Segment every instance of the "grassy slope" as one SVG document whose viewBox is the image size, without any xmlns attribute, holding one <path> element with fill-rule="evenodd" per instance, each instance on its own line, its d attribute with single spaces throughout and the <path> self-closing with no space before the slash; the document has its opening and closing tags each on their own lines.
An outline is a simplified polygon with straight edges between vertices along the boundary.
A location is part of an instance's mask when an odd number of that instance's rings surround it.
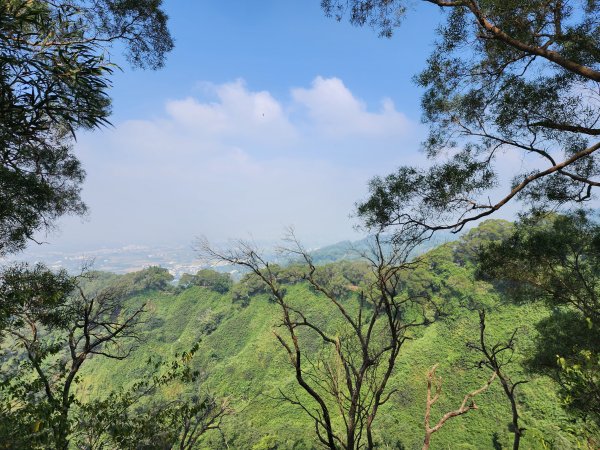
<svg viewBox="0 0 600 450">
<path fill-rule="evenodd" d="M 92 360 L 86 368 L 79 388 L 92 395 L 130 383 L 137 378 L 145 376 L 145 361 L 151 356 L 172 357 L 175 352 L 189 349 L 197 339 L 202 338 L 197 364 L 207 375 L 206 381 L 200 389 L 208 389 L 220 396 L 228 396 L 237 413 L 225 421 L 224 433 L 231 448 L 291 448 L 313 448 L 313 426 L 298 409 L 275 399 L 280 389 L 287 392 L 295 388 L 292 372 L 272 333 L 279 311 L 264 295 L 254 297 L 246 308 L 234 304 L 228 294 L 220 295 L 201 287 L 192 287 L 179 294 L 150 292 L 131 299 L 131 303 L 148 302 L 154 318 L 147 326 L 145 341 L 127 361 Z M 430 260 L 437 262 L 414 276 L 421 281 L 433 281 L 439 301 L 455 307 L 453 315 L 426 328 L 405 345 L 400 355 L 396 372 L 389 385 L 400 390 L 378 415 L 376 430 L 382 448 L 421 449 L 427 369 L 436 363 L 440 364 L 438 372 L 444 379 L 443 395 L 434 411 L 434 419 L 447 411 L 458 407 L 464 394 L 481 386 L 490 374 L 473 367 L 480 358 L 464 344 L 478 338 L 477 314 L 458 308 L 460 298 L 490 304 L 498 300 L 487 286 L 474 282 L 469 266 L 457 266 L 452 259 L 452 245 L 448 244 L 430 253 Z M 514 379 L 528 378 L 530 382 L 519 388 L 523 423 L 527 430 L 521 448 L 533 449 L 552 448 L 562 449 L 577 448 L 577 431 L 560 408 L 551 380 L 523 373 L 516 363 L 509 371 Z M 509 405 L 497 383 L 477 400 L 480 409 L 450 421 L 432 440 L 432 449 L 472 449 L 493 448 L 494 439 L 505 448 L 511 448 L 510 417 Z M 542 305 L 517 306 L 505 305 L 489 316 L 490 343 L 505 336 L 519 326 L 519 347 L 526 355 L 529 341 L 535 333 L 534 323 L 546 315 Z M 330 311 L 323 307 L 306 286 L 296 285 L 289 288 L 290 295 L 307 308 L 319 310 L 324 320 L 335 320 Z M 206 448 L 218 448 L 222 445 L 220 436 L 213 433 L 204 444 Z M 175 390 L 164 395 L 177 395 Z M 210 332 L 210 323 L 217 328 Z"/>
</svg>

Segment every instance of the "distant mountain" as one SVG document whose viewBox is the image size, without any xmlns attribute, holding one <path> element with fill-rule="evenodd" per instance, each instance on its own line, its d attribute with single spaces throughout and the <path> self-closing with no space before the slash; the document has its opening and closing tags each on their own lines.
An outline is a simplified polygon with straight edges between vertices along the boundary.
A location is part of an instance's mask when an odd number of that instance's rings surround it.
<svg viewBox="0 0 600 450">
<path fill-rule="evenodd" d="M 372 237 L 366 237 L 360 240 L 354 241 L 346 240 L 311 251 L 310 253 L 313 259 L 316 264 L 325 264 L 345 260 L 351 260 L 360 258 L 362 253 L 367 252 L 372 248 Z M 429 250 L 445 243 L 458 240 L 462 234 L 456 234 L 449 232 L 438 232 L 430 239 L 424 242 L 415 249 L 417 254 L 425 253 Z"/>
<path fill-rule="evenodd" d="M 210 267 L 220 272 L 238 273 L 237 278 L 244 270 L 236 267 L 228 266 L 212 266 L 210 262 L 201 260 L 192 244 L 175 244 L 173 245 L 130 245 L 83 250 L 74 250 L 64 251 L 56 250 L 51 246 L 32 246 L 19 255 L 4 259 L 0 258 L 0 264 L 9 264 L 16 261 L 24 261 L 30 263 L 42 263 L 53 269 L 65 269 L 72 273 L 79 273 L 85 265 L 95 270 L 122 274 L 138 271 L 150 266 L 159 266 L 167 269 L 177 279 L 184 273 L 192 274 L 199 270 Z M 369 251 L 371 236 L 355 241 L 343 241 L 309 251 L 316 264 L 325 264 L 345 260 L 359 259 L 361 253 Z M 277 242 L 260 242 L 261 254 L 270 261 L 283 265 L 290 263 L 290 258 L 276 253 Z M 437 233 L 432 239 L 423 243 L 418 249 L 418 253 L 422 253 L 441 244 L 458 239 L 458 235 L 446 232 Z"/>
</svg>

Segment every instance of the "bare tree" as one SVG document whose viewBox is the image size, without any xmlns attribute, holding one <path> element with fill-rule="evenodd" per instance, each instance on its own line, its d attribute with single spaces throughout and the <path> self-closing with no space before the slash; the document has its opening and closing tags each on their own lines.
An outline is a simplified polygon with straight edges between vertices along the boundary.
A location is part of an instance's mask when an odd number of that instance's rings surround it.
<svg viewBox="0 0 600 450">
<path fill-rule="evenodd" d="M 130 311 L 125 311 L 122 304 L 123 294 L 120 289 L 104 288 L 92 294 L 86 293 L 77 280 L 74 294 L 63 292 L 61 300 L 48 303 L 48 298 L 38 302 L 32 301 L 15 310 L 5 331 L 14 340 L 16 348 L 23 348 L 25 352 L 25 363 L 19 367 L 15 377 L 7 379 L 14 388 L 7 390 L 17 405 L 37 407 L 38 428 L 49 423 L 50 440 L 56 449 L 67 449 L 69 445 L 70 423 L 69 412 L 76 401 L 72 391 L 78 374 L 85 361 L 94 355 L 115 359 L 126 359 L 139 338 L 137 328 L 144 310 L 144 305 Z"/>
<path fill-rule="evenodd" d="M 466 394 L 459 408 L 453 411 L 448 412 L 441 417 L 437 424 L 431 427 L 430 422 L 432 406 L 437 402 L 441 394 L 442 388 L 442 378 L 436 375 L 437 363 L 428 372 L 426 409 L 425 416 L 425 434 L 423 450 L 429 450 L 430 444 L 431 436 L 441 428 L 449 419 L 463 415 L 472 410 L 479 409 L 474 400 L 474 397 L 486 391 L 496 378 L 497 374 L 495 371 L 483 387 Z M 432 396 L 432 389 L 433 385 L 435 393 Z"/>
<path fill-rule="evenodd" d="M 385 404 L 396 390 L 387 387 L 403 344 L 409 339 L 412 328 L 425 326 L 435 318 L 435 306 L 426 296 L 412 297 L 403 292 L 403 275 L 420 261 L 408 260 L 419 240 L 385 242 L 380 234 L 374 235 L 371 251 L 362 255 L 369 263 L 371 271 L 368 281 L 350 297 L 346 298 L 329 288 L 326 281 L 321 280 L 311 257 L 291 232 L 288 241 L 290 248 L 284 249 L 303 264 L 299 280 L 306 282 L 316 294 L 322 312 L 328 310 L 335 314 L 336 320 L 327 322 L 317 313 L 304 312 L 288 294 L 278 277 L 275 268 L 260 255 L 250 243 L 241 241 L 232 249 L 223 252 L 215 250 L 206 241 L 199 243 L 203 254 L 216 260 L 249 268 L 262 281 L 281 312 L 281 321 L 278 325 L 284 332 L 274 331 L 275 336 L 287 354 L 298 384 L 305 393 L 281 393 L 283 399 L 301 408 L 314 422 L 316 437 L 321 444 L 330 449 L 345 449 L 374 448 L 373 424 L 380 407 Z M 309 351 L 309 337 L 321 341 L 321 352 Z"/>
<path fill-rule="evenodd" d="M 193 449 L 198 441 L 207 431 L 214 430 L 221 430 L 221 423 L 223 418 L 233 412 L 227 399 L 225 399 L 219 402 L 210 396 L 202 402 L 188 403 L 183 404 L 181 408 L 178 409 L 174 419 L 179 422 L 177 437 L 178 445 L 173 447 L 182 450 L 189 450 Z"/>
<path fill-rule="evenodd" d="M 528 382 L 524 380 L 513 382 L 507 374 L 504 369 L 512 360 L 515 350 L 515 337 L 518 329 L 515 329 L 507 341 L 503 342 L 498 342 L 490 347 L 486 342 L 485 330 L 486 328 L 486 313 L 482 308 L 479 312 L 479 324 L 480 334 L 478 343 L 470 343 L 467 345 L 483 354 L 484 358 L 478 365 L 490 368 L 498 377 L 504 392 L 511 405 L 512 420 L 510 428 L 514 435 L 513 444 L 513 450 L 518 450 L 525 428 L 519 426 L 519 415 L 515 390 L 518 385 Z"/>
</svg>

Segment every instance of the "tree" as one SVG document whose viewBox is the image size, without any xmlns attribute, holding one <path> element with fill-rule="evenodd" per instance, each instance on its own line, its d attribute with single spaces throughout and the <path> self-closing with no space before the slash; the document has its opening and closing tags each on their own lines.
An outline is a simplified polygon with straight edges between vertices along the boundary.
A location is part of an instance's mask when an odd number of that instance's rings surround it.
<svg viewBox="0 0 600 450">
<path fill-rule="evenodd" d="M 393 241 L 389 252 L 383 251 L 382 236 L 376 235 L 373 239 L 372 253 L 363 255 L 369 263 L 371 273 L 352 296 L 330 290 L 328 285 L 320 280 L 310 254 L 301 246 L 292 233 L 290 254 L 304 262 L 303 270 L 299 272 L 300 266 L 295 266 L 294 270 L 313 290 L 316 296 L 312 301 L 322 302 L 317 313 L 308 306 L 290 298 L 285 285 L 278 277 L 279 267 L 274 268 L 257 253 L 250 244 L 241 241 L 235 249 L 220 252 L 203 243 L 204 256 L 248 268 L 263 284 L 281 313 L 280 331 L 273 332 L 287 355 L 300 392 L 281 392 L 282 399 L 299 408 L 312 419 L 317 440 L 324 446 L 331 449 L 345 449 L 374 448 L 376 444 L 373 432 L 373 424 L 380 407 L 396 392 L 387 386 L 402 346 L 411 336 L 411 329 L 425 326 L 435 320 L 436 308 L 427 296 L 409 296 L 403 288 L 403 273 L 419 263 L 408 259 L 418 242 L 409 239 L 405 242 Z"/>
<path fill-rule="evenodd" d="M 166 290 L 174 278 L 167 269 L 156 266 L 151 266 L 142 270 L 126 274 L 119 279 L 118 283 L 120 288 L 130 296 L 138 294 L 148 290 Z"/>
<path fill-rule="evenodd" d="M 432 406 L 439 400 L 442 390 L 442 378 L 436 375 L 437 363 L 428 371 L 427 388 L 427 395 L 425 417 L 425 436 L 422 449 L 427 450 L 430 448 L 431 438 L 433 434 L 439 431 L 448 420 L 465 414 L 472 410 L 478 409 L 474 397 L 486 391 L 493 382 L 497 375 L 495 371 L 488 380 L 482 387 L 467 394 L 465 396 L 459 408 L 453 411 L 450 411 L 443 415 L 437 423 L 432 428 L 430 424 Z"/>
<path fill-rule="evenodd" d="M 88 450 L 100 450 L 106 448 L 136 450 L 140 448 L 161 450 L 168 449 L 192 450 L 206 432 L 220 429 L 222 419 L 233 412 L 227 399 L 219 400 L 207 393 L 199 395 L 197 389 L 199 373 L 191 368 L 190 362 L 198 348 L 197 344 L 188 352 L 184 352 L 171 362 L 150 362 L 153 375 L 136 383 L 129 389 L 112 392 L 103 398 L 89 401 L 78 406 L 73 436 L 76 447 Z M 183 384 L 184 390 L 173 400 L 157 400 L 156 395 L 162 387 L 169 387 L 175 383 Z M 191 391 L 185 387 L 195 386 Z"/>
<path fill-rule="evenodd" d="M 13 369 L 3 375 L 2 386 L 3 400 L 6 410 L 12 412 L 7 416 L 17 436 L 6 435 L 3 439 L 8 442 L 23 440 L 26 445 L 49 445 L 57 449 L 68 449 L 71 430 L 70 410 L 75 401 L 73 390 L 79 372 L 86 360 L 95 355 L 124 360 L 130 353 L 133 345 L 138 337 L 136 327 L 144 310 L 143 306 L 132 311 L 123 311 L 121 302 L 122 292 L 112 288 L 107 288 L 89 295 L 79 285 L 77 280 L 62 273 L 53 274 L 40 265 L 31 270 L 26 267 L 19 267 L 6 272 L 2 285 L 4 291 L 22 301 L 14 305 L 3 332 L 10 340 L 13 346 L 4 346 L 5 352 L 12 347 L 17 364 Z M 41 292 L 37 289 L 39 281 L 53 277 L 53 291 Z M 33 433 L 25 436 L 19 435 L 22 429 L 33 429 Z M 57 290 L 56 285 L 73 288 Z M 23 428 L 15 427 L 20 421 Z M 78 294 L 72 295 L 74 289 Z"/>
<path fill-rule="evenodd" d="M 593 198 L 594 188 L 599 186 L 600 110 L 600 4 L 596 1 L 555 0 L 545 1 L 465 0 L 426 0 L 422 3 L 436 5 L 446 13 L 445 22 L 438 30 L 438 39 L 424 69 L 415 80 L 425 91 L 422 99 L 423 119 L 429 126 L 429 135 L 422 145 L 431 162 L 430 168 L 400 167 L 395 173 L 371 180 L 369 197 L 358 205 L 358 212 L 368 226 L 378 229 L 395 228 L 399 235 L 409 229 L 427 234 L 444 229 L 459 231 L 467 224 L 492 214 L 517 199 L 529 202 L 533 218 L 522 221 L 515 235 L 503 244 L 492 245 L 485 254 L 483 272 L 510 292 L 531 299 L 546 299 L 553 308 L 551 317 L 537 325 L 541 335 L 533 364 L 550 371 L 563 387 L 563 398 L 572 409 L 594 417 L 598 398 L 597 311 L 595 225 L 574 215 L 545 223 L 541 211 L 575 205 Z M 382 36 L 391 36 L 406 14 L 408 2 L 401 0 L 323 0 L 324 11 L 340 20 L 347 15 L 354 24 L 378 27 Z M 507 151 L 524 162 L 525 169 L 512 169 L 505 180 L 495 164 Z M 487 365 L 494 368 L 494 351 L 481 342 L 480 348 L 486 356 Z M 516 446 L 521 430 L 513 419 Z"/>
<path fill-rule="evenodd" d="M 49 230 L 57 218 L 65 214 L 83 214 L 87 210 L 79 195 L 85 173 L 72 148 L 78 131 L 107 125 L 110 112 L 110 77 L 117 65 L 109 61 L 114 43 L 122 46 L 130 63 L 135 67 L 158 69 L 173 46 L 161 0 L 8 0 L 0 2 L 0 176 L 0 256 L 22 250 L 38 231 Z M 0 376 L 0 441 L 11 448 L 47 448 L 66 449 L 75 440 L 74 431 L 82 422 L 75 423 L 72 411 L 91 412 L 97 424 L 100 418 L 119 419 L 120 438 L 133 436 L 127 446 L 110 433 L 114 448 L 137 448 L 143 441 L 146 448 L 191 448 L 206 430 L 216 428 L 228 408 L 209 397 L 160 404 L 141 410 L 136 402 L 159 385 L 182 377 L 175 366 L 163 377 L 154 376 L 151 385 L 137 383 L 138 393 L 109 394 L 108 400 L 82 404 L 73 392 L 82 366 L 90 357 L 127 358 L 137 340 L 137 328 L 144 306 L 128 311 L 123 299 L 139 290 L 165 288 L 172 277 L 162 269 L 150 268 L 138 279 L 129 280 L 131 285 L 105 287 L 91 294 L 81 287 L 79 278 L 70 277 L 63 271 L 55 273 L 42 266 L 18 265 L 0 272 L 0 327 L 3 362 L 12 366 Z M 104 439 L 108 431 L 100 428 L 94 436 Z M 152 440 L 148 434 L 158 430 L 161 439 Z M 120 416 L 110 415 L 120 408 Z"/>
<path fill-rule="evenodd" d="M 231 412 L 227 402 L 215 399 L 211 394 L 198 395 L 199 372 L 190 365 L 199 345 L 177 356 L 173 362 L 149 361 L 151 374 L 128 389 L 106 394 L 104 398 L 95 398 L 82 401 L 75 391 L 81 369 L 90 358 L 96 357 L 122 360 L 128 358 L 140 340 L 139 325 L 143 323 L 144 305 L 132 308 L 123 303 L 128 294 L 123 287 L 117 284 L 100 287 L 87 283 L 85 278 L 68 276 L 64 271 L 55 273 L 40 265 L 31 268 L 23 265 L 4 271 L 0 299 L 11 305 L 10 315 L 4 320 L 2 350 L 0 358 L 3 364 L 0 380 L 0 441 L 14 449 L 51 448 L 65 450 L 74 445 L 85 449 L 118 448 L 136 449 L 142 443 L 149 449 L 177 448 L 190 449 L 206 431 L 218 428 L 223 417 Z M 159 389 L 176 383 L 184 387 L 177 400 L 165 400 L 154 397 Z M 51 290 L 43 291 L 41 286 L 49 286 Z"/>
<path fill-rule="evenodd" d="M 161 8 L 162 0 L 5 0 L 0 3 L 0 130 L 0 255 L 22 250 L 36 231 L 50 228 L 57 217 L 66 214 L 83 214 L 86 209 L 79 195 L 85 173 L 71 147 L 78 130 L 96 128 L 107 124 L 110 111 L 110 76 L 116 66 L 109 59 L 112 44 L 119 42 L 125 45 L 128 59 L 136 67 L 160 68 L 173 44 L 166 26 L 167 18 Z"/>
<path fill-rule="evenodd" d="M 488 368 L 493 371 L 493 376 L 497 376 L 501 384 L 503 391 L 511 406 L 511 424 L 510 428 L 514 436 L 513 443 L 513 450 L 518 450 L 520 445 L 520 441 L 526 429 L 519 425 L 520 414 L 519 415 L 516 391 L 517 387 L 527 381 L 521 380 L 513 382 L 506 372 L 506 366 L 511 363 L 515 350 L 515 337 L 518 330 L 514 330 L 506 342 L 498 342 L 490 346 L 486 341 L 486 313 L 484 309 L 479 310 L 479 343 L 468 343 L 467 346 L 476 350 L 482 354 L 484 359 L 479 362 L 479 367 L 483 366 Z"/>
<path fill-rule="evenodd" d="M 553 0 L 516 1 L 496 0 L 424 0 L 426 4 L 436 5 L 445 12 L 445 24 L 439 28 L 437 42 L 424 70 L 416 78 L 417 84 L 426 90 L 422 98 L 423 117 L 431 132 L 422 146 L 433 163 L 429 169 L 405 166 L 386 177 L 377 177 L 370 182 L 370 196 L 357 207 L 367 225 L 376 227 L 416 228 L 429 231 L 444 229 L 459 230 L 466 224 L 494 213 L 513 200 L 528 200 L 538 207 L 576 203 L 591 199 L 593 188 L 600 185 L 597 152 L 600 148 L 600 112 L 600 5 L 597 1 Z M 406 14 L 408 2 L 404 0 L 322 0 L 325 13 L 340 20 L 346 16 L 356 25 L 369 24 L 379 29 L 382 36 L 390 36 Z M 529 162 L 530 167 L 522 173 L 512 171 L 509 189 L 494 200 L 490 200 L 491 189 L 502 185 L 501 175 L 494 165 L 507 151 Z"/>
<path fill-rule="evenodd" d="M 514 233 L 504 241 L 492 244 L 480 254 L 480 276 L 492 281 L 515 301 L 545 301 L 551 310 L 551 315 L 536 325 L 540 334 L 535 353 L 529 362 L 532 369 L 550 375 L 559 383 L 565 405 L 572 411 L 600 423 L 600 355 L 598 351 L 598 344 L 600 337 L 600 278 L 600 226 L 587 212 L 580 211 L 565 215 L 546 215 L 538 214 L 524 218 L 516 224 Z"/>
<path fill-rule="evenodd" d="M 198 271 L 195 275 L 183 274 L 179 281 L 178 287 L 186 288 L 192 286 L 201 286 L 222 294 L 228 292 L 233 285 L 233 282 L 229 274 L 225 273 L 220 273 L 210 269 L 203 269 Z"/>
<path fill-rule="evenodd" d="M 29 266 L 25 264 L 18 264 L 4 269 L 0 274 L 0 344 L 5 339 L 7 327 L 13 326 L 17 316 L 28 310 L 32 314 L 36 314 L 41 320 L 50 321 L 56 319 L 53 307 L 59 307 L 66 297 L 75 287 L 74 279 L 63 270 L 58 272 L 52 272 L 42 265 Z"/>
</svg>

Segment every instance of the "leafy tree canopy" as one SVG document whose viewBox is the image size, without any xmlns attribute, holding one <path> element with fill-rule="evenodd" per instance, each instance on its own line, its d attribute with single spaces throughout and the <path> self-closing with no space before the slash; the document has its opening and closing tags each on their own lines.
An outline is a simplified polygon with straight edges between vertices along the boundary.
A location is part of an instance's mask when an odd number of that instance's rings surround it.
<svg viewBox="0 0 600 450">
<path fill-rule="evenodd" d="M 516 224 L 514 234 L 501 242 L 493 243 L 481 253 L 480 276 L 499 283 L 517 301 L 529 301 L 544 300 L 552 309 L 552 314 L 537 325 L 540 336 L 531 364 L 534 369 L 550 374 L 560 383 L 565 404 L 573 410 L 600 423 L 600 355 L 598 348 L 600 333 L 600 225 L 589 213 L 579 211 L 566 215 L 535 215 L 525 218 Z"/>
<path fill-rule="evenodd" d="M 173 279 L 173 276 L 169 273 L 167 269 L 156 266 L 151 266 L 140 271 L 127 274 L 119 278 L 117 285 L 128 295 L 134 295 L 149 290 L 166 290 Z"/>
<path fill-rule="evenodd" d="M 167 17 L 161 9 L 161 0 L 5 0 L 0 3 L 0 138 L 0 255 L 21 250 L 36 231 L 49 228 L 56 218 L 64 214 L 83 214 L 86 209 L 80 198 L 80 187 L 85 174 L 71 147 L 78 128 L 89 129 L 107 124 L 110 111 L 110 77 L 115 67 L 108 57 L 113 43 L 124 42 L 127 56 L 134 67 L 160 68 L 174 44 L 166 27 Z"/>
<path fill-rule="evenodd" d="M 64 272 L 53 272 L 41 265 L 31 267 L 23 264 L 9 268 L 2 273 L 0 297 L 2 316 L 1 328 L 3 340 L 0 347 L 0 448 L 29 449 L 107 448 L 136 449 L 193 448 L 202 434 L 219 426 L 222 416 L 230 413 L 226 400 L 219 401 L 207 393 L 198 391 L 199 371 L 192 368 L 191 363 L 198 348 L 197 342 L 189 351 L 176 354 L 174 360 L 161 361 L 160 355 L 147 361 L 148 374 L 143 379 L 111 391 L 102 390 L 102 398 L 89 399 L 77 386 L 81 380 L 81 370 L 92 358 L 126 360 L 141 341 L 143 327 L 148 313 L 144 304 L 126 304 L 128 285 L 107 277 L 98 281 L 91 272 L 72 278 Z M 159 390 L 177 388 L 177 400 L 167 400 L 158 395 Z M 142 278 L 146 280 L 160 271 L 149 268 Z"/>
<path fill-rule="evenodd" d="M 194 275 L 187 274 L 183 274 L 179 281 L 179 287 L 186 288 L 192 286 L 199 286 L 208 288 L 219 293 L 226 293 L 233 285 L 233 281 L 228 273 L 220 273 L 214 270 L 208 269 L 202 269 Z"/>
<path fill-rule="evenodd" d="M 370 185 L 370 196 L 358 206 L 358 211 L 368 225 L 375 227 L 397 226 L 432 230 L 445 229 L 459 230 L 468 222 L 490 215 L 514 199 L 527 200 L 538 206 L 580 202 L 592 197 L 592 188 L 598 186 L 600 137 L 600 4 L 594 0 L 511 1 L 501 0 L 426 0 L 430 4 L 439 6 L 445 13 L 435 46 L 425 68 L 414 80 L 426 90 L 422 98 L 423 118 L 429 125 L 429 135 L 422 146 L 432 161 L 430 168 L 402 167 L 390 175 L 373 179 Z M 390 36 L 405 16 L 409 2 L 402 0 L 322 0 L 325 13 L 340 19 L 347 16 L 356 25 L 370 25 L 377 28 L 382 36 Z M 506 154 L 527 162 L 522 173 L 516 166 L 506 181 L 501 178 L 496 164 Z M 510 181 L 510 187 L 503 195 L 490 194 L 490 190 Z"/>
<path fill-rule="evenodd" d="M 64 270 L 56 272 L 49 271 L 44 265 L 29 266 L 25 264 L 19 264 L 7 268 L 0 273 L 0 333 L 8 326 L 18 326 L 25 310 L 30 315 L 35 315 L 43 326 L 60 323 L 62 319 L 59 309 L 64 300 L 73 290 L 75 286 L 74 278 L 68 275 Z"/>
</svg>

